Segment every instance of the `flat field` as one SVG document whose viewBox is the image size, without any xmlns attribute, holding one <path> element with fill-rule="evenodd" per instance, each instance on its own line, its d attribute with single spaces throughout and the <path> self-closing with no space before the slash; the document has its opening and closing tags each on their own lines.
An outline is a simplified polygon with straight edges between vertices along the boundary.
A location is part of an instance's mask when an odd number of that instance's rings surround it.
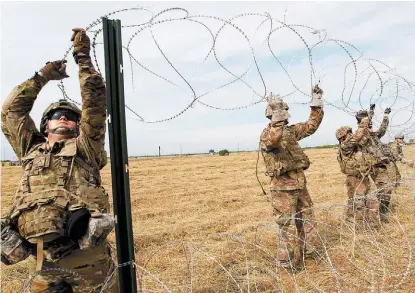
<svg viewBox="0 0 415 293">
<path fill-rule="evenodd" d="M 293 276 L 276 267 L 275 255 L 278 238 L 278 228 L 273 219 L 268 189 L 268 179 L 264 174 L 265 167 L 260 156 L 258 167 L 258 176 L 268 195 L 263 195 L 255 174 L 258 155 L 254 152 L 233 153 L 225 157 L 205 155 L 137 159 L 130 160 L 130 180 L 137 276 L 140 292 L 359 292 L 415 292 L 415 205 L 413 196 L 414 172 L 407 166 L 399 164 L 404 181 L 397 189 L 392 204 L 389 222 L 378 229 L 356 230 L 344 221 L 343 214 L 346 201 L 345 176 L 340 172 L 334 149 L 311 149 L 306 151 L 313 163 L 307 172 L 308 188 L 315 205 L 315 210 L 319 224 L 318 228 L 323 248 L 320 257 L 314 260 L 306 260 L 305 270 Z M 34 264 L 33 258 L 29 259 L 14 266 L 1 265 L 2 283 L 2 293 L 18 292 L 29 277 L 28 266 Z M 22 173 L 21 167 L 2 167 L 2 180 L 1 209 L 3 214 L 11 203 Z M 103 183 L 112 198 L 110 166 L 103 168 Z M 411 145 L 404 149 L 407 158 L 415 160 L 415 146 Z M 108 239 L 114 247 L 115 236 L 113 231 Z"/>
</svg>

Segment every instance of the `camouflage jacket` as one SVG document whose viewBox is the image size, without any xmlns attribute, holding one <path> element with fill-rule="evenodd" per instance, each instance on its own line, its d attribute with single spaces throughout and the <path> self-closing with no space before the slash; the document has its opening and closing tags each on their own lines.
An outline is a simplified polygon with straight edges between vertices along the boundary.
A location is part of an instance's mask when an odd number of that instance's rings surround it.
<svg viewBox="0 0 415 293">
<path fill-rule="evenodd" d="M 78 156 L 82 157 L 86 162 L 101 169 L 106 163 L 107 157 L 104 148 L 106 125 L 106 91 L 102 76 L 94 69 L 90 58 L 79 60 L 79 76 L 82 100 L 82 115 L 80 125 L 80 134 L 77 139 Z M 17 156 L 19 161 L 33 150 L 47 143 L 46 138 L 41 135 L 29 114 L 40 91 L 47 82 L 44 78 L 36 73 L 33 77 L 19 85 L 11 92 L 3 104 L 1 116 L 2 126 L 2 130 Z"/>
<path fill-rule="evenodd" d="M 36 202 L 51 194 L 56 198 L 60 193 L 64 198 L 64 189 L 75 195 L 78 199 L 69 203 L 75 209 L 83 206 L 105 212 L 109 208 L 108 196 L 101 186 L 100 170 L 107 164 L 107 156 L 104 149 L 106 126 L 106 91 L 104 82 L 102 77 L 94 68 L 90 58 L 79 60 L 79 76 L 82 100 L 82 115 L 80 123 L 80 135 L 76 138 L 59 141 L 49 148 L 46 138 L 41 135 L 29 114 L 40 91 L 48 81 L 36 73 L 33 77 L 19 85 L 11 92 L 3 104 L 1 116 L 2 122 L 2 130 L 22 164 L 24 171 L 21 182 L 17 191 L 15 200 L 6 217 L 16 218 L 26 210 L 28 204 L 32 208 L 36 207 Z M 59 193 L 51 192 L 57 188 L 60 189 Z"/>
<path fill-rule="evenodd" d="M 371 131 L 366 127 L 359 126 L 358 128 L 353 136 L 353 140 L 357 142 L 359 148 L 365 156 L 367 161 L 371 161 L 373 165 L 379 166 L 388 164 L 391 159 L 391 155 L 389 147 L 385 147 L 385 145 L 381 142 L 380 138 L 384 136 L 386 132 L 389 121 L 388 117 L 389 116 L 385 115 L 382 121 L 380 128 L 376 131 Z"/>
<path fill-rule="evenodd" d="M 354 134 L 350 135 L 343 141 L 339 145 L 338 154 L 337 159 L 340 165 L 341 172 L 347 175 L 360 176 L 365 173 L 370 169 L 370 162 L 366 162 L 364 156 L 363 158 L 362 145 L 364 148 L 365 142 L 369 142 L 370 136 L 370 132 L 368 128 L 359 127 L 357 131 Z"/>
<path fill-rule="evenodd" d="M 278 147 L 282 137 L 283 131 L 287 127 L 294 136 L 297 141 L 298 141 L 313 134 L 317 130 L 320 125 L 324 115 L 324 112 L 322 108 L 312 107 L 309 118 L 306 122 L 299 123 L 287 126 L 282 122 L 274 123 L 269 123 L 267 127 L 263 131 L 261 135 L 261 149 L 269 151 L 273 149 Z"/>
<path fill-rule="evenodd" d="M 292 171 L 298 171 L 306 169 L 309 167 L 310 163 L 308 158 L 298 143 L 298 141 L 314 133 L 318 128 L 322 120 L 324 113 L 322 108 L 312 107 L 309 120 L 305 122 L 292 125 L 286 127 L 285 122 L 273 123 L 272 121 L 263 131 L 260 137 L 261 152 L 266 166 L 268 176 L 275 178 L 277 178 L 286 173 Z"/>
<path fill-rule="evenodd" d="M 390 145 L 391 150 L 393 157 L 394 155 L 395 160 L 400 161 L 404 158 L 403 151 L 403 145 L 405 145 L 397 142 L 398 141 L 393 141 Z"/>
</svg>

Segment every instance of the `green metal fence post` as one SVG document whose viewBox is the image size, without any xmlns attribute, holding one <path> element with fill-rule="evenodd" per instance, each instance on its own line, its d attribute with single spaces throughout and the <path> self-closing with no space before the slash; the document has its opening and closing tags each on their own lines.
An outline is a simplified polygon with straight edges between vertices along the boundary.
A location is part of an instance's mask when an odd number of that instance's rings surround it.
<svg viewBox="0 0 415 293">
<path fill-rule="evenodd" d="M 115 226 L 118 262 L 118 264 L 128 264 L 118 268 L 118 278 L 121 292 L 136 293 L 137 289 L 134 250 L 134 245 L 130 197 L 129 174 L 126 129 L 123 69 L 121 27 L 121 20 L 111 20 L 103 18 L 104 49 L 105 57 L 107 100 L 107 110 L 111 168 L 114 211 L 116 222 Z"/>
</svg>

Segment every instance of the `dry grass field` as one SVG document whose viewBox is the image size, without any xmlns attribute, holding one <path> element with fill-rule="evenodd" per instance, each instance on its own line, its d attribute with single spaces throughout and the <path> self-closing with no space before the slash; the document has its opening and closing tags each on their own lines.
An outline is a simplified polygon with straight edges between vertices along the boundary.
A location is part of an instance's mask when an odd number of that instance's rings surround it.
<svg viewBox="0 0 415 293">
<path fill-rule="evenodd" d="M 263 195 L 255 176 L 257 152 L 231 154 L 225 157 L 203 155 L 138 159 L 130 161 L 130 178 L 137 274 L 140 292 L 350 292 L 415 292 L 415 205 L 413 197 L 413 172 L 409 167 L 399 165 L 405 182 L 399 187 L 393 200 L 390 222 L 377 230 L 356 231 L 343 220 L 343 213 L 346 197 L 344 184 L 345 176 L 341 174 L 336 159 L 336 149 L 312 149 L 306 151 L 312 162 L 310 169 L 306 171 L 309 191 L 313 199 L 319 224 L 319 231 L 324 249 L 319 260 L 307 260 L 304 272 L 291 276 L 276 266 L 275 255 L 278 229 L 272 217 L 268 195 Z M 34 260 L 29 259 L 17 265 L 8 267 L 2 265 L 2 293 L 18 292 L 28 277 L 28 263 Z M 2 167 L 2 214 L 11 203 L 22 172 L 20 167 Z M 110 166 L 103 169 L 103 182 L 111 196 Z M 264 173 L 264 165 L 260 157 L 259 168 L 259 177 L 268 194 L 268 180 Z M 405 153 L 408 158 L 415 159 L 415 146 L 406 146 Z M 110 242 L 114 245 L 114 232 L 110 237 Z"/>
</svg>

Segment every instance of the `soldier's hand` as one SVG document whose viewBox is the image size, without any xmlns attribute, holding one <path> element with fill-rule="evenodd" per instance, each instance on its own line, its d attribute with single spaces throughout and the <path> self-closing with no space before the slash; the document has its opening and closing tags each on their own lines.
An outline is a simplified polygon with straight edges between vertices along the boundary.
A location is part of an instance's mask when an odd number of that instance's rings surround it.
<svg viewBox="0 0 415 293">
<path fill-rule="evenodd" d="M 278 109 L 282 108 L 283 104 L 282 98 L 278 95 L 275 95 L 271 93 L 270 94 L 267 99 L 269 105 L 273 111 L 277 109 L 278 107 Z"/>
<path fill-rule="evenodd" d="M 386 108 L 384 112 L 386 114 L 390 114 L 391 112 L 391 108 Z"/>
<path fill-rule="evenodd" d="M 318 107 L 322 108 L 323 106 L 323 98 L 322 100 L 323 90 L 317 85 L 316 84 L 313 88 L 312 93 L 312 100 L 310 104 L 311 107 Z"/>
<path fill-rule="evenodd" d="M 374 104 L 370 104 L 370 110 L 374 110 L 376 105 Z"/>
<path fill-rule="evenodd" d="M 51 62 L 47 62 L 45 66 L 43 68 L 39 70 L 39 74 L 48 80 L 60 80 L 69 77 L 66 72 L 66 60 L 58 60 Z"/>
<path fill-rule="evenodd" d="M 73 56 L 75 60 L 77 64 L 79 60 L 80 59 L 91 56 L 90 55 L 90 39 L 86 34 L 86 33 L 85 29 L 81 28 L 74 28 L 73 30 L 73 34 L 71 38 L 71 41 L 73 41 Z"/>
<path fill-rule="evenodd" d="M 85 249 L 96 246 L 102 243 L 107 237 L 114 227 L 115 223 L 113 218 L 114 217 L 108 214 L 101 214 L 95 216 L 92 214 L 89 222 L 87 230 L 85 234 L 78 242 L 81 249 Z"/>
</svg>

